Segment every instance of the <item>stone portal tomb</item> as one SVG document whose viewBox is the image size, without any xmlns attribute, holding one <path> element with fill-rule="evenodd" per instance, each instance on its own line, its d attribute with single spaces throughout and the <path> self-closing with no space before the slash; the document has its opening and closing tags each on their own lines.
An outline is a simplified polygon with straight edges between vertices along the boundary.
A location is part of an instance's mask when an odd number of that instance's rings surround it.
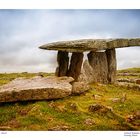
<svg viewBox="0 0 140 140">
<path fill-rule="evenodd" d="M 76 81 L 84 81 L 88 83 L 94 82 L 107 83 L 115 83 L 116 79 L 116 70 L 117 66 L 116 57 L 116 48 L 131 47 L 140 46 L 140 38 L 122 38 L 118 39 L 85 39 L 81 40 L 65 41 L 50 43 L 39 47 L 40 49 L 53 50 L 57 50 L 58 52 L 57 58 L 58 66 L 56 70 L 56 76 L 69 76 L 73 77 Z M 83 64 L 83 53 L 87 51 L 89 51 L 88 55 L 87 56 L 88 60 L 86 60 Z M 69 54 L 67 53 L 73 53 L 71 59 L 69 64 Z"/>
</svg>

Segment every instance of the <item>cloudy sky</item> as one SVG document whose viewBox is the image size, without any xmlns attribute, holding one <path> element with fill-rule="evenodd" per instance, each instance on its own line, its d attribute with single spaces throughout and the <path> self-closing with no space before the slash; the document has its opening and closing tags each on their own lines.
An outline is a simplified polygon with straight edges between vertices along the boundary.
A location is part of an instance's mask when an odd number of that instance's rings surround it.
<svg viewBox="0 0 140 140">
<path fill-rule="evenodd" d="M 38 46 L 55 41 L 66 40 L 78 39 L 89 38 L 106 38 L 119 37 L 117 38 L 126 37 L 140 37 L 140 10 L 0 10 L 0 72 L 35 72 L 42 71 L 51 72 L 55 71 L 55 67 L 57 66 L 56 59 L 56 52 L 43 50 L 38 49 Z M 140 67 L 140 47 L 134 47 L 132 48 L 125 48 L 117 49 L 117 64 L 118 69 L 121 69 L 131 67 Z"/>
</svg>

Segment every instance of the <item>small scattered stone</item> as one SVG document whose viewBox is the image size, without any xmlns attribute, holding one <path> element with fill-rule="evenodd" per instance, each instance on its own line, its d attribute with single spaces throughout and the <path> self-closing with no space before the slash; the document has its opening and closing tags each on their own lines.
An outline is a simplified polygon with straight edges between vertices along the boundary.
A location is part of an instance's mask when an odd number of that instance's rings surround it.
<svg viewBox="0 0 140 140">
<path fill-rule="evenodd" d="M 126 93 L 125 95 L 124 93 L 122 99 L 121 97 L 121 102 L 124 103 L 127 99 Z"/>
<path fill-rule="evenodd" d="M 132 73 L 128 72 L 130 73 L 125 72 L 123 73 L 119 72 L 118 74 L 117 72 L 117 76 L 139 76 L 140 74 L 140 73 Z"/>
<path fill-rule="evenodd" d="M 15 119 L 12 120 L 8 123 L 10 127 L 15 128 L 19 128 L 21 125 L 19 121 Z"/>
<path fill-rule="evenodd" d="M 113 102 L 115 103 L 120 102 L 121 99 L 119 98 L 113 98 L 111 99 L 112 101 Z"/>
<path fill-rule="evenodd" d="M 136 82 L 136 84 L 140 84 L 140 79 L 137 79 Z"/>
<path fill-rule="evenodd" d="M 127 121 L 133 123 L 131 122 L 135 122 L 135 120 L 139 120 L 140 118 L 140 110 L 138 110 L 132 114 L 127 116 L 126 119 Z"/>
<path fill-rule="evenodd" d="M 107 106 L 107 109 L 111 111 L 112 112 L 113 112 L 113 108 L 109 106 Z"/>
<path fill-rule="evenodd" d="M 134 116 L 132 115 L 128 115 L 126 118 L 126 119 L 128 122 L 132 122 L 134 120 Z"/>
<path fill-rule="evenodd" d="M 139 110 L 135 112 L 134 115 L 136 119 L 140 119 L 140 110 Z"/>
<path fill-rule="evenodd" d="M 67 109 L 66 110 L 65 105 L 58 105 L 57 104 L 56 109 L 61 112 L 65 112 Z"/>
<path fill-rule="evenodd" d="M 75 104 L 77 103 L 72 103 L 71 102 L 70 107 L 73 111 L 77 111 L 78 109 L 77 105 Z"/>
<path fill-rule="evenodd" d="M 6 131 L 11 130 L 13 129 L 9 126 L 0 126 L 0 130 L 2 131 Z"/>
<path fill-rule="evenodd" d="M 36 74 L 37 76 L 44 77 L 43 72 L 40 72 Z"/>
<path fill-rule="evenodd" d="M 127 98 L 126 94 L 122 94 L 124 95 L 120 98 L 111 98 L 112 102 L 117 103 L 119 102 L 124 103 L 127 99 Z"/>
<path fill-rule="evenodd" d="M 99 104 L 92 104 L 94 105 L 90 105 L 88 109 L 90 112 L 94 112 L 99 110 L 103 108 L 103 106 Z"/>
<path fill-rule="evenodd" d="M 57 125 L 57 126 L 50 128 L 49 131 L 68 131 L 70 128 L 69 127 L 64 125 L 62 126 Z"/>
<path fill-rule="evenodd" d="M 120 78 L 116 80 L 119 82 L 130 83 L 136 83 L 136 79 L 132 79 L 124 78 Z"/>
<path fill-rule="evenodd" d="M 89 125 L 90 125 L 90 126 L 95 124 L 95 121 L 89 118 L 85 120 L 84 123 L 84 124 Z"/>
<path fill-rule="evenodd" d="M 99 99 L 103 96 L 99 95 L 93 95 L 94 99 L 97 100 L 95 99 Z"/>
<path fill-rule="evenodd" d="M 26 116 L 28 114 L 29 110 L 23 109 L 19 111 L 19 114 L 22 116 Z"/>
<path fill-rule="evenodd" d="M 99 104 L 93 104 L 91 105 L 90 105 L 88 109 L 90 113 L 91 112 L 97 112 L 105 114 L 106 113 L 111 111 L 112 113 L 113 109 L 110 107 Z"/>
<path fill-rule="evenodd" d="M 50 104 L 49 102 L 49 107 L 54 108 L 57 106 L 55 104 L 52 100 Z"/>
<path fill-rule="evenodd" d="M 116 85 L 130 89 L 132 89 L 140 91 L 140 85 L 138 84 L 133 83 L 121 82 L 117 82 Z"/>
<path fill-rule="evenodd" d="M 54 120 L 54 118 L 53 117 L 49 117 L 46 119 L 50 122 Z"/>
<path fill-rule="evenodd" d="M 84 82 L 76 82 L 72 83 L 72 95 L 79 95 L 84 93 L 90 89 L 89 85 Z"/>
</svg>

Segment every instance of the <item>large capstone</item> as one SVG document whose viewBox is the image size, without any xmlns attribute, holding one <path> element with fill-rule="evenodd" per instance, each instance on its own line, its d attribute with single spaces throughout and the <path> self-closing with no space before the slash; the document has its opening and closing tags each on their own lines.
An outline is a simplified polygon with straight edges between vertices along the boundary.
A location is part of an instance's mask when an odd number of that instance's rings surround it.
<svg viewBox="0 0 140 140">
<path fill-rule="evenodd" d="M 57 57 L 58 67 L 56 69 L 55 75 L 60 77 L 61 76 L 66 76 L 68 69 L 69 61 L 68 52 L 58 51 Z"/>
<path fill-rule="evenodd" d="M 116 64 L 117 66 L 116 61 L 116 53 L 115 49 L 110 49 L 106 50 L 106 51 L 108 66 L 108 82 L 111 83 L 115 83 L 116 79 Z"/>
<path fill-rule="evenodd" d="M 105 52 L 91 52 L 86 56 L 88 56 L 88 60 L 90 65 L 93 69 L 93 81 L 96 82 L 104 83 L 108 83 L 108 66 L 107 57 Z"/>
<path fill-rule="evenodd" d="M 72 55 L 69 69 L 67 75 L 72 77 L 76 80 L 74 81 L 77 81 L 79 76 L 81 72 L 81 68 L 83 60 L 83 53 L 75 52 L 73 52 Z"/>
<path fill-rule="evenodd" d="M 64 51 L 71 52 L 76 52 L 93 51 L 104 50 L 109 49 L 118 48 L 129 47 L 136 46 L 140 46 L 140 38 L 113 38 L 115 39 L 111 38 L 113 39 L 83 39 L 79 40 L 65 41 L 56 42 L 50 43 L 40 46 L 41 49 L 54 50 Z"/>
<path fill-rule="evenodd" d="M 16 79 L 7 84 L 0 87 L 0 102 L 10 102 L 19 101 L 38 100 L 46 100 L 63 98 L 69 96 L 71 93 L 72 95 L 72 86 L 70 83 L 75 80 L 71 77 L 57 77 L 51 76 L 49 77 L 37 77 L 29 79 L 21 78 Z"/>
</svg>

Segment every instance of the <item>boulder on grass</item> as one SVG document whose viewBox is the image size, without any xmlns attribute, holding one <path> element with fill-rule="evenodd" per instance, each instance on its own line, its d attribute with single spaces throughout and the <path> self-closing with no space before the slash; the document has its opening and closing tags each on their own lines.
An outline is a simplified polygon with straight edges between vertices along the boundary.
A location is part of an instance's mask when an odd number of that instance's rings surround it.
<svg viewBox="0 0 140 140">
<path fill-rule="evenodd" d="M 72 85 L 72 94 L 75 95 L 79 95 L 89 90 L 90 89 L 89 85 L 84 82 L 73 82 Z"/>
<path fill-rule="evenodd" d="M 75 80 L 71 77 L 60 77 L 50 76 L 48 77 L 35 77 L 30 79 L 20 78 L 14 80 L 7 84 L 0 87 L 0 102 L 12 102 L 19 101 L 36 100 L 46 100 L 63 98 L 70 95 L 72 92 L 72 85 L 69 83 Z"/>
</svg>

